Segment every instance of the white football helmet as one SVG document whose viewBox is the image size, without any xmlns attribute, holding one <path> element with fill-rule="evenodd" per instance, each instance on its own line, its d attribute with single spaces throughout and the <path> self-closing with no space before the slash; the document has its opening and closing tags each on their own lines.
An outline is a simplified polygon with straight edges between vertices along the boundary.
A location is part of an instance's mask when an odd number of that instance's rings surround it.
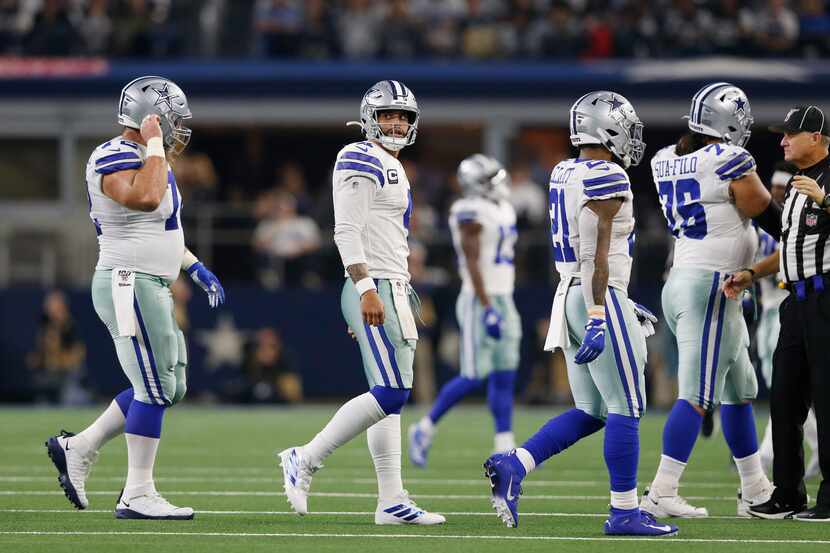
<svg viewBox="0 0 830 553">
<path fill-rule="evenodd" d="M 630 102 L 622 95 L 609 91 L 594 91 L 583 96 L 574 103 L 570 110 L 570 141 L 576 147 L 595 144 L 604 146 L 621 161 L 625 168 L 638 165 L 642 159 L 645 151 L 645 144 L 642 139 L 643 125 Z"/>
<path fill-rule="evenodd" d="M 182 125 L 183 121 L 192 117 L 186 96 L 180 87 L 167 78 L 155 76 L 143 76 L 132 81 L 123 88 L 120 96 L 118 108 L 118 123 L 126 127 L 139 130 L 143 119 L 149 114 L 158 114 L 165 148 L 173 154 L 180 154 L 190 141 L 192 130 Z"/>
<path fill-rule="evenodd" d="M 420 112 L 417 101 L 412 91 L 399 81 L 385 80 L 375 84 L 365 93 L 360 106 L 360 122 L 352 122 L 348 124 L 358 124 L 362 129 L 364 134 L 367 139 L 376 141 L 389 150 L 397 151 L 414 143 L 416 138 Z M 400 110 L 408 113 L 409 123 L 409 129 L 405 137 L 386 136 L 382 131 L 377 119 L 377 112 L 386 110 Z"/>
<path fill-rule="evenodd" d="M 745 93 L 739 88 L 729 83 L 719 82 L 704 86 L 693 97 L 688 117 L 688 128 L 697 133 L 722 139 L 726 143 L 744 147 L 751 136 L 751 129 L 754 119 L 751 114 L 750 103 Z"/>
<path fill-rule="evenodd" d="M 494 200 L 500 200 L 505 199 L 509 196 L 510 176 L 500 162 L 493 158 L 480 154 L 474 154 L 464 159 L 459 165 L 457 172 L 457 178 L 465 196 L 479 196 Z"/>
</svg>

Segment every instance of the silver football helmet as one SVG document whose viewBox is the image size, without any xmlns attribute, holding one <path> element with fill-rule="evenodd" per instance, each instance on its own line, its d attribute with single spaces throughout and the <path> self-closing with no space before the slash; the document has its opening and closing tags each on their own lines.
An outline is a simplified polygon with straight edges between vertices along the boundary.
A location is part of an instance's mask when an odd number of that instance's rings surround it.
<svg viewBox="0 0 830 553">
<path fill-rule="evenodd" d="M 576 147 L 595 144 L 604 146 L 622 162 L 625 168 L 638 165 L 642 159 L 645 151 L 645 144 L 642 139 L 643 125 L 630 102 L 622 95 L 609 91 L 596 91 L 584 95 L 574 103 L 570 110 L 570 141 Z"/>
<path fill-rule="evenodd" d="M 377 141 L 384 147 L 393 151 L 397 151 L 414 143 L 416 138 L 420 112 L 417 101 L 412 91 L 399 81 L 385 80 L 375 84 L 365 93 L 360 106 L 360 122 L 347 123 L 360 125 L 366 138 Z M 410 125 L 406 136 L 402 137 L 387 136 L 382 131 L 377 119 L 377 112 L 385 110 L 401 110 L 407 112 Z"/>
<path fill-rule="evenodd" d="M 123 88 L 120 97 L 118 109 L 118 123 L 126 127 L 139 130 L 143 120 L 147 115 L 154 114 L 159 116 L 165 148 L 175 155 L 181 153 L 190 141 L 192 130 L 182 125 L 183 121 L 192 117 L 186 96 L 180 87 L 170 80 L 160 76 L 143 76 L 132 81 Z"/>
<path fill-rule="evenodd" d="M 498 160 L 481 154 L 473 154 L 462 161 L 459 165 L 457 172 L 457 178 L 465 196 L 479 196 L 494 200 L 505 200 L 509 195 L 510 176 Z"/>
<path fill-rule="evenodd" d="M 688 128 L 697 133 L 722 139 L 726 143 L 744 147 L 751 136 L 751 127 L 754 120 L 751 113 L 749 100 L 744 92 L 739 88 L 729 83 L 719 82 L 705 86 L 696 93 L 692 100 L 688 121 Z"/>
</svg>

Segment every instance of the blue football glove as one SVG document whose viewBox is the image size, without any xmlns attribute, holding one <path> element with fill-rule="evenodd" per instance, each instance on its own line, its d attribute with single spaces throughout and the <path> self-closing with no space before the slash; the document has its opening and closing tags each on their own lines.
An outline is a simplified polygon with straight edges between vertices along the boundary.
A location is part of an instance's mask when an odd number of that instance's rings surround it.
<svg viewBox="0 0 830 553">
<path fill-rule="evenodd" d="M 594 360 L 604 351 L 605 342 L 606 322 L 604 317 L 592 316 L 589 320 L 585 327 L 585 334 L 582 343 L 575 356 L 575 360 L 577 364 L 584 364 Z"/>
<path fill-rule="evenodd" d="M 224 303 L 225 299 L 225 294 L 222 286 L 217 277 L 200 262 L 195 262 L 187 271 L 193 281 L 203 289 L 208 295 L 210 307 L 214 308 Z"/>
<path fill-rule="evenodd" d="M 658 318 L 650 310 L 644 306 L 629 299 L 634 310 L 636 316 L 641 325 L 641 327 L 645 337 L 649 337 L 655 334 L 654 324 L 658 322 Z"/>
<path fill-rule="evenodd" d="M 483 316 L 483 322 L 487 334 L 492 338 L 498 340 L 501 338 L 501 326 L 503 319 L 499 312 L 493 306 L 488 306 L 485 310 Z"/>
</svg>

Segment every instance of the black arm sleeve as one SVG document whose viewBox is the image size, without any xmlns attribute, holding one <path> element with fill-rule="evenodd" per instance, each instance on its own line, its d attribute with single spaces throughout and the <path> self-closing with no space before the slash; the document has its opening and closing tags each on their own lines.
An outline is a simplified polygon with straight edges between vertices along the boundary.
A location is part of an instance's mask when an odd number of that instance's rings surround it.
<svg viewBox="0 0 830 553">
<path fill-rule="evenodd" d="M 782 207 L 773 200 L 771 199 L 769 204 L 763 212 L 754 218 L 760 227 L 770 235 L 777 241 L 779 242 L 782 228 Z"/>
</svg>

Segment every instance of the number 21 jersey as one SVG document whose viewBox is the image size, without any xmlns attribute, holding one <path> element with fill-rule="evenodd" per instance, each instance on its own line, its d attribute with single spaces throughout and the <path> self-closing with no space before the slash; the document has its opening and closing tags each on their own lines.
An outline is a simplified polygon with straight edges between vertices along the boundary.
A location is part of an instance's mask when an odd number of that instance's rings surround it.
<svg viewBox="0 0 830 553">
<path fill-rule="evenodd" d="M 662 149 L 651 160 L 652 173 L 664 216 L 675 241 L 673 266 L 698 268 L 713 271 L 731 272 L 749 265 L 754 258 L 757 241 L 749 219 L 743 217 L 730 199 L 729 187 L 731 182 L 755 171 L 755 162 L 751 154 L 739 146 L 715 143 L 683 156 L 676 155 L 674 145 Z"/>
</svg>

